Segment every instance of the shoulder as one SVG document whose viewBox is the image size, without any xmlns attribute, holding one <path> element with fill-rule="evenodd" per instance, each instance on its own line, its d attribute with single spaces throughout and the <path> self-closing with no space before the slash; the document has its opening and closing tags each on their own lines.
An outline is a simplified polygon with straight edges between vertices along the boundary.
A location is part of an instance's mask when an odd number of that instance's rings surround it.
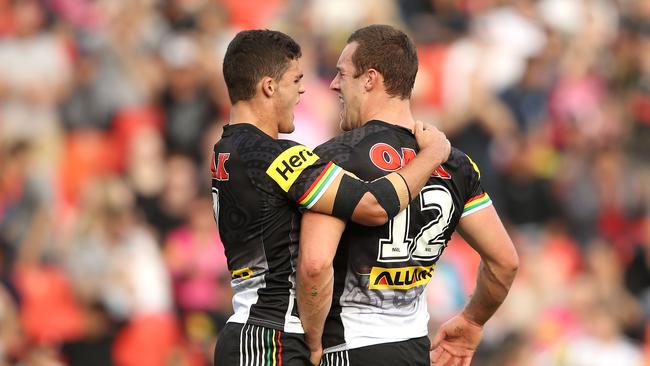
<svg viewBox="0 0 650 366">
<path fill-rule="evenodd" d="M 235 144 L 241 159 L 248 163 L 267 165 L 284 155 L 290 154 L 296 150 L 301 149 L 308 149 L 293 140 L 277 140 L 269 137 L 253 133 L 251 134 L 245 134 L 237 136 Z"/>
<path fill-rule="evenodd" d="M 337 155 L 343 152 L 350 152 L 356 148 L 363 147 L 369 142 L 374 141 L 375 139 L 379 140 L 381 133 L 391 131 L 387 127 L 382 124 L 369 123 L 363 126 L 343 133 L 318 146 L 315 151 L 320 154 L 330 154 Z"/>
<path fill-rule="evenodd" d="M 449 159 L 433 173 L 440 177 L 453 180 L 453 181 L 465 190 L 472 190 L 473 187 L 480 182 L 480 169 L 466 153 L 456 148 L 452 147 Z"/>
<path fill-rule="evenodd" d="M 449 159 L 444 164 L 445 167 L 452 170 L 463 171 L 467 173 L 474 172 L 480 175 L 480 171 L 478 167 L 470 157 L 464 152 L 459 149 L 452 147 Z"/>
</svg>

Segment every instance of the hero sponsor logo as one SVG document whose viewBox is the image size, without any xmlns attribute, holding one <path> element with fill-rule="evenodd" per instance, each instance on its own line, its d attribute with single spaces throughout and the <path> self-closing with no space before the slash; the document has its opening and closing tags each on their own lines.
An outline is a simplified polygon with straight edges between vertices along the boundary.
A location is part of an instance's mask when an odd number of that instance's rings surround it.
<svg viewBox="0 0 650 366">
<path fill-rule="evenodd" d="M 373 267 L 370 274 L 369 289 L 386 289 L 403 290 L 426 285 L 430 280 L 436 265 L 430 266 L 420 266 L 392 268 Z"/>
<path fill-rule="evenodd" d="M 285 150 L 274 160 L 266 171 L 267 174 L 286 192 L 287 192 L 305 168 L 315 163 L 319 158 L 316 154 L 307 147 L 302 145 L 296 145 Z"/>
</svg>

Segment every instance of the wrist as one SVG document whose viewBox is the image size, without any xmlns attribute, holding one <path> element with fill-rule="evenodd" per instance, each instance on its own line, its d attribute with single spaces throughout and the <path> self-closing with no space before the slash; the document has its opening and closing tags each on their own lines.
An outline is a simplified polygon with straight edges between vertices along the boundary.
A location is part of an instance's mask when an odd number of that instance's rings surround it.
<svg viewBox="0 0 650 366">
<path fill-rule="evenodd" d="M 322 352 L 322 345 L 320 341 L 318 340 L 312 340 L 307 337 L 305 337 L 305 340 L 307 344 L 307 346 L 310 352 L 314 353 L 318 352 Z"/>
<path fill-rule="evenodd" d="M 322 353 L 323 351 L 323 349 L 321 345 L 319 344 L 318 346 L 314 345 L 315 346 L 309 345 L 308 344 L 309 351 L 312 353 Z"/>
<path fill-rule="evenodd" d="M 483 323 L 477 320 L 470 314 L 465 311 L 463 311 L 460 315 L 464 321 L 477 328 L 482 329 L 484 325 L 484 321 Z"/>
<path fill-rule="evenodd" d="M 427 161 L 430 162 L 434 161 L 432 162 L 436 163 L 434 168 L 436 168 L 441 165 L 445 160 L 446 162 L 446 157 L 442 157 L 440 151 L 436 148 L 432 146 L 428 146 L 420 150 L 418 154 L 420 155 L 424 155 L 425 156 Z"/>
</svg>

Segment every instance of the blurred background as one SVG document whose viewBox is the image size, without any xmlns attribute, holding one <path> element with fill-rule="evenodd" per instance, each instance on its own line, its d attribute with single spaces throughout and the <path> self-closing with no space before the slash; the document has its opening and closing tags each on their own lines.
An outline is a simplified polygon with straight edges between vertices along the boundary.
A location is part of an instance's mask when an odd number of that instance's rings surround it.
<svg viewBox="0 0 650 366">
<path fill-rule="evenodd" d="M 0 365 L 127 365 L 150 366 L 210 365 L 214 342 L 231 311 L 229 275 L 211 210 L 209 156 L 228 118 L 229 103 L 220 68 L 226 45 L 240 29 L 269 28 L 286 32 L 302 44 L 306 92 L 296 110 L 296 132 L 290 137 L 313 147 L 338 133 L 338 100 L 328 88 L 339 53 L 352 30 L 373 23 L 392 24 L 408 32 L 418 45 L 420 67 L 412 102 L 416 117 L 436 124 L 482 168 L 482 180 L 508 227 L 521 256 L 521 268 L 507 301 L 486 327 L 483 341 L 472 365 L 506 366 L 525 365 L 609 366 L 650 365 L 650 1 L 642 0 L 165 0 L 0 0 Z M 479 258 L 461 239 L 453 238 L 438 267 L 428 291 L 432 329 L 461 309 L 472 290 Z"/>
</svg>

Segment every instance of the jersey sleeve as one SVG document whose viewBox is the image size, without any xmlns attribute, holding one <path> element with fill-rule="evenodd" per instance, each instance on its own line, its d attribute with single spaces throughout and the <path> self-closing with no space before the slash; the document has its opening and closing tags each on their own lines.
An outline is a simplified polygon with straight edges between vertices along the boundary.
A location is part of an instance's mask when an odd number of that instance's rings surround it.
<svg viewBox="0 0 650 366">
<path fill-rule="evenodd" d="M 330 160 L 321 158 L 308 147 L 289 140 L 277 140 L 278 148 L 276 156 L 268 164 L 265 173 L 280 189 L 285 194 L 287 198 L 297 203 L 304 208 L 310 208 L 316 203 L 342 170 L 339 166 Z"/>
<path fill-rule="evenodd" d="M 349 144 L 342 141 L 342 138 L 348 136 L 343 136 L 340 138 L 336 138 L 328 141 L 316 147 L 315 152 L 323 159 L 334 162 L 344 169 L 349 170 L 351 169 L 350 163 L 352 163 L 351 159 L 354 149 L 354 147 Z"/>
<path fill-rule="evenodd" d="M 480 170 L 474 161 L 467 155 L 465 155 L 467 162 L 467 176 L 469 177 L 463 210 L 461 217 L 467 216 L 493 204 L 487 192 L 484 191 L 480 182 Z"/>
</svg>

